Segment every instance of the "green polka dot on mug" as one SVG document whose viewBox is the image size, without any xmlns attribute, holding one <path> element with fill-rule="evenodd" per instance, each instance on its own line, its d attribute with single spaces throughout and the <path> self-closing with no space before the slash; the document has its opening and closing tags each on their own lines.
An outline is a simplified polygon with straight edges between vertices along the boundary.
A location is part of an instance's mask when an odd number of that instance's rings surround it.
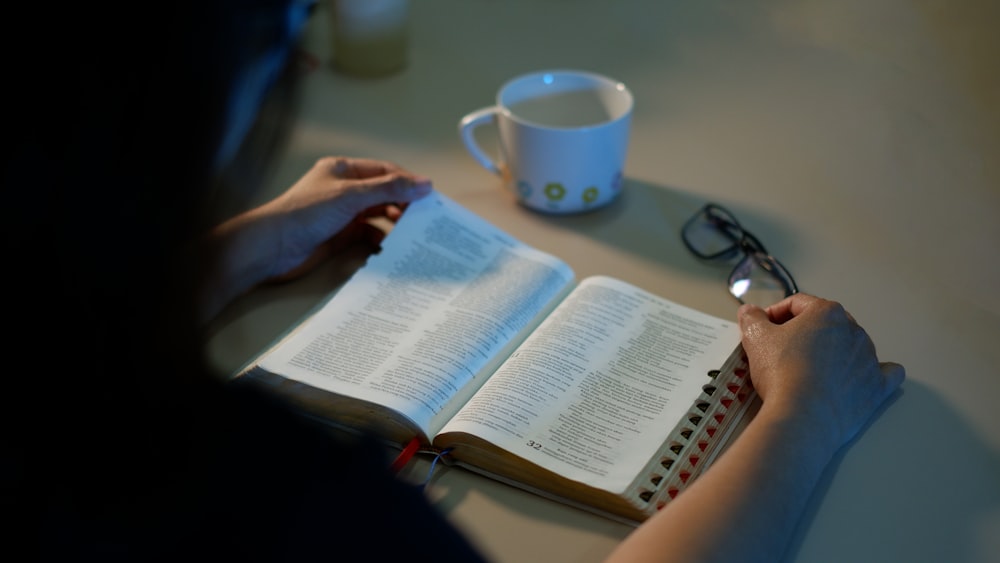
<svg viewBox="0 0 1000 563">
<path fill-rule="evenodd" d="M 548 183 L 544 188 L 545 197 L 550 201 L 558 202 L 562 200 L 566 194 L 566 190 L 561 183 Z"/>
<path fill-rule="evenodd" d="M 623 83 L 605 76 L 580 70 L 555 69 L 530 73 L 510 79 L 499 88 L 494 104 L 469 113 L 460 120 L 459 133 L 468 152 L 485 169 L 502 178 L 504 186 L 516 196 L 519 203 L 532 210 L 555 214 L 566 214 L 595 210 L 608 204 L 618 197 L 623 187 L 622 178 L 628 145 L 633 104 L 633 95 Z M 476 138 L 475 130 L 482 126 L 490 126 L 499 142 L 494 155 L 485 151 Z"/>
</svg>

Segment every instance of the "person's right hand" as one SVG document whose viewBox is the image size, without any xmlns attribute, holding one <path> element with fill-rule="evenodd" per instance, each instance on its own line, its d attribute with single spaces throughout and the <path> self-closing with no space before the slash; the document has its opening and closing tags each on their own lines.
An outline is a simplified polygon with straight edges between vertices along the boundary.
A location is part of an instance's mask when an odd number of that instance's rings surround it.
<svg viewBox="0 0 1000 563">
<path fill-rule="evenodd" d="M 742 305 L 738 312 L 743 344 L 749 361 L 752 382 L 766 409 L 792 417 L 817 433 L 817 438 L 826 436 L 830 448 L 835 451 L 855 437 L 884 402 L 898 389 L 905 377 L 905 370 L 900 364 L 878 361 L 874 345 L 868 335 L 839 303 L 799 293 L 765 309 L 751 305 Z"/>
</svg>

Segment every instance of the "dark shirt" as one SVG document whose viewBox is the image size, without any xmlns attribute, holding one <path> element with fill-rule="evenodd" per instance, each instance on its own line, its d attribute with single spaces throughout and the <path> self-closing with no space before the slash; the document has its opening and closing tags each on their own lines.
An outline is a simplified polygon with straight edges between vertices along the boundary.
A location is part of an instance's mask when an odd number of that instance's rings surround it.
<svg viewBox="0 0 1000 563">
<path fill-rule="evenodd" d="M 146 561 L 221 558 L 225 560 L 276 561 L 314 561 L 395 560 L 478 561 L 482 558 L 445 518 L 429 504 L 419 486 L 399 481 L 390 471 L 389 450 L 372 440 L 338 438 L 328 429 L 307 421 L 250 384 L 209 385 L 197 399 L 173 405 L 173 420 L 163 416 L 146 431 L 134 421 L 120 418 L 121 432 L 95 439 L 94 458 L 81 460 L 78 466 L 44 471 L 22 481 L 19 496 L 23 539 L 37 538 L 40 557 L 46 560 Z M 59 455 L 45 456 L 49 464 Z"/>
</svg>

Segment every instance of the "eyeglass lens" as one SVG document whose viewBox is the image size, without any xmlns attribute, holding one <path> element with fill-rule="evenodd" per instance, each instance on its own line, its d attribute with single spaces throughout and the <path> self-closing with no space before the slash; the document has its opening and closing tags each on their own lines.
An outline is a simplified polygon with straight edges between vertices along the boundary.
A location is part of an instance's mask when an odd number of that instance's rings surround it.
<svg viewBox="0 0 1000 563">
<path fill-rule="evenodd" d="M 728 279 L 729 292 L 742 303 L 748 303 L 764 307 L 775 303 L 798 291 L 791 277 L 779 262 L 771 256 L 761 253 L 752 253 L 747 255 L 736 264 Z"/>
<path fill-rule="evenodd" d="M 699 213 L 685 224 L 682 233 L 684 241 L 693 253 L 705 259 L 726 258 L 735 256 L 740 249 L 740 243 L 744 237 L 744 232 L 742 228 L 733 216 L 720 207 L 709 205 L 703 208 Z"/>
<path fill-rule="evenodd" d="M 741 302 L 765 306 L 775 303 L 799 290 L 791 275 L 776 258 L 770 256 L 756 237 L 743 229 L 734 216 L 722 207 L 709 203 L 685 224 L 682 231 L 682 239 L 691 252 L 703 259 L 716 260 L 730 259 L 742 255 L 729 276 L 728 287 L 731 294 Z"/>
</svg>

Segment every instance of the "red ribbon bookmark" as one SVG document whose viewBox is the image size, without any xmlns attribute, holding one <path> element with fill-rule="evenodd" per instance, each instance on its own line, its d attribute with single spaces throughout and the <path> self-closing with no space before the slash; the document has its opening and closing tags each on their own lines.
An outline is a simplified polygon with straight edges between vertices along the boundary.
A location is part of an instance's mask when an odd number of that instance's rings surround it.
<svg viewBox="0 0 1000 563">
<path fill-rule="evenodd" d="M 404 448 L 392 463 L 391 467 L 392 473 L 397 473 L 402 470 L 418 451 L 420 444 L 418 438 L 414 437 Z"/>
</svg>

